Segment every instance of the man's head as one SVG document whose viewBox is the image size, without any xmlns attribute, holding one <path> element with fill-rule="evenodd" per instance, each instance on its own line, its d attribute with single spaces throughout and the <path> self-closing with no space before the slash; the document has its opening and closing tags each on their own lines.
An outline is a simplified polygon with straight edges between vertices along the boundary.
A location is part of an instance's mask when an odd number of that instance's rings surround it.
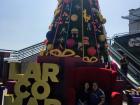
<svg viewBox="0 0 140 105">
<path fill-rule="evenodd" d="M 98 84 L 95 82 L 93 82 L 92 84 L 92 88 L 95 92 L 98 88 Z"/>
</svg>

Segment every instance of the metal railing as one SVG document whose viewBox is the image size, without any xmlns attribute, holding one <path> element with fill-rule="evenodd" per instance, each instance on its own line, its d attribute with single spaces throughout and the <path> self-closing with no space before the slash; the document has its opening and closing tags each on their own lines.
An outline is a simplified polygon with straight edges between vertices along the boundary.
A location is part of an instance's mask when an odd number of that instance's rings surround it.
<svg viewBox="0 0 140 105">
<path fill-rule="evenodd" d="M 131 35 L 140 33 L 140 30 L 135 30 L 133 31 L 127 32 L 114 34 L 112 38 L 113 39 L 116 37 L 122 37 Z"/>
<path fill-rule="evenodd" d="M 134 61 L 132 62 L 134 62 L 138 65 L 140 66 L 140 60 L 138 59 L 129 52 L 122 46 L 114 40 L 114 44 L 116 44 L 119 48 L 123 50 L 123 53 L 124 51 L 126 55 L 130 58 L 132 58 L 130 59 Z"/>
<path fill-rule="evenodd" d="M 22 61 L 22 60 L 32 56 L 38 54 L 42 48 L 44 48 L 43 42 L 36 44 L 26 48 L 22 49 L 18 51 L 15 51 L 11 52 L 10 57 L 6 59 L 7 61 L 12 62 L 17 62 Z"/>
<path fill-rule="evenodd" d="M 135 78 L 136 77 L 140 75 L 140 71 L 136 68 L 130 63 L 129 63 L 128 67 L 130 74 L 130 76 L 131 74 L 134 80 Z M 114 57 L 117 59 L 115 59 L 119 65 L 119 62 L 122 57 L 122 55 L 113 48 L 114 47 L 109 46 L 109 50 L 112 54 L 112 57 L 116 56 Z M 122 70 L 118 70 L 119 73 L 130 83 L 133 87 L 138 88 L 136 87 L 140 86 L 140 81 L 136 81 L 138 82 L 138 84 L 134 83 L 131 79 L 125 76 L 121 71 Z"/>
</svg>

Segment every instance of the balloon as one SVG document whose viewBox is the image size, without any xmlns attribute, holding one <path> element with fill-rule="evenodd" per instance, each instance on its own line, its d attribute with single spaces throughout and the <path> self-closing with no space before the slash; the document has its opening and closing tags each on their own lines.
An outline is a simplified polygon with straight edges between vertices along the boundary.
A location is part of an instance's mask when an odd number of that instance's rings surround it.
<svg viewBox="0 0 140 105">
<path fill-rule="evenodd" d="M 67 4 L 71 2 L 71 0 L 64 0 L 64 4 L 65 3 Z"/>
<path fill-rule="evenodd" d="M 68 39 L 66 43 L 67 43 L 67 47 L 70 48 L 72 48 L 75 44 L 75 40 L 71 38 L 72 39 Z"/>
<path fill-rule="evenodd" d="M 87 50 L 88 55 L 90 56 L 94 56 L 96 53 L 96 49 L 93 47 L 89 47 Z"/>
</svg>

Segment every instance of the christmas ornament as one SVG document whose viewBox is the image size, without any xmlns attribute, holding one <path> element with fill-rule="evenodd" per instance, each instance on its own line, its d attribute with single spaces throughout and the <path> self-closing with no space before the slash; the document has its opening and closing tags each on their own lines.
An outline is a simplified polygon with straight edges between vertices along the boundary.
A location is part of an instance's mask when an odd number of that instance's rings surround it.
<svg viewBox="0 0 140 105">
<path fill-rule="evenodd" d="M 90 56 L 94 56 L 96 53 L 96 49 L 93 47 L 89 47 L 87 50 L 88 55 Z"/>
<path fill-rule="evenodd" d="M 62 0 L 57 0 L 59 4 L 62 3 Z"/>
<path fill-rule="evenodd" d="M 97 13 L 99 12 L 98 9 L 94 8 L 92 8 L 92 12 Z"/>
<path fill-rule="evenodd" d="M 93 1 L 92 0 L 88 0 L 91 6 L 92 4 L 93 6 Z"/>
<path fill-rule="evenodd" d="M 57 15 L 59 15 L 60 11 L 60 9 L 56 9 L 54 13 L 55 18 Z"/>
<path fill-rule="evenodd" d="M 90 58 L 86 56 L 87 57 L 83 57 L 83 60 L 82 58 L 83 62 L 85 62 L 90 63 Z"/>
<path fill-rule="evenodd" d="M 72 37 L 75 38 L 75 37 L 78 38 L 78 36 L 79 30 L 77 28 L 73 28 L 71 31 Z"/>
<path fill-rule="evenodd" d="M 79 10 L 77 11 L 81 10 L 81 7 L 79 5 L 77 5 L 75 6 L 76 10 Z"/>
<path fill-rule="evenodd" d="M 63 57 L 66 57 L 75 56 L 75 52 L 73 50 L 69 49 L 65 49 L 62 54 Z"/>
<path fill-rule="evenodd" d="M 67 47 L 70 48 L 72 48 L 75 44 L 75 40 L 71 38 L 72 39 L 68 39 L 66 43 L 67 43 Z"/>
<path fill-rule="evenodd" d="M 66 4 L 68 4 L 72 1 L 70 0 L 64 0 L 65 5 Z"/>
<path fill-rule="evenodd" d="M 83 41 L 84 45 L 89 45 L 89 37 L 83 37 Z"/>
<path fill-rule="evenodd" d="M 66 11 L 70 11 L 70 5 L 68 4 L 66 4 L 66 8 L 65 6 Z"/>
<path fill-rule="evenodd" d="M 87 10 L 85 8 L 83 11 L 83 15 L 85 22 L 89 22 L 91 18 L 91 16 L 87 14 Z"/>
<path fill-rule="evenodd" d="M 98 59 L 94 56 L 90 58 L 91 63 L 94 63 L 98 61 Z"/>
<path fill-rule="evenodd" d="M 87 29 L 89 31 L 93 30 L 91 28 L 91 24 L 89 23 L 88 22 Z"/>
<path fill-rule="evenodd" d="M 99 41 L 104 42 L 106 40 L 106 36 L 104 35 L 100 35 L 98 36 L 99 40 Z"/>
<path fill-rule="evenodd" d="M 73 28 L 71 31 L 71 33 L 78 33 L 80 31 L 76 28 Z"/>
<path fill-rule="evenodd" d="M 83 45 L 81 42 L 78 42 L 78 49 L 80 49 Z"/>
<path fill-rule="evenodd" d="M 99 21 L 103 24 L 107 23 L 106 22 L 106 20 L 98 10 L 94 9 L 93 10 L 96 14 L 99 19 Z"/>
<path fill-rule="evenodd" d="M 74 13 L 71 17 L 71 20 L 74 22 L 78 20 L 78 16 L 75 14 Z"/>
<path fill-rule="evenodd" d="M 64 12 L 63 15 L 64 17 L 68 17 L 70 15 L 66 12 Z"/>
<path fill-rule="evenodd" d="M 98 59 L 94 56 L 90 58 L 86 56 L 87 57 L 83 57 L 82 61 L 83 59 L 83 62 L 90 63 L 94 63 L 98 61 Z"/>
<path fill-rule="evenodd" d="M 47 48 L 49 52 L 52 48 L 53 50 L 53 44 L 49 44 L 48 43 Z"/>
<path fill-rule="evenodd" d="M 61 57 L 62 56 L 62 52 L 58 49 L 54 49 L 50 51 L 50 55 L 58 57 Z"/>
<path fill-rule="evenodd" d="M 63 13 L 63 17 L 64 19 L 62 20 L 65 20 L 65 23 L 69 23 L 69 17 L 70 17 L 68 13 L 66 12 Z"/>
<path fill-rule="evenodd" d="M 60 33 L 60 35 L 65 34 L 66 33 L 66 29 L 64 28 L 63 27 Z"/>
<path fill-rule="evenodd" d="M 43 47 L 40 51 L 39 55 L 41 56 L 45 56 L 46 52 L 46 49 L 44 48 Z"/>
</svg>

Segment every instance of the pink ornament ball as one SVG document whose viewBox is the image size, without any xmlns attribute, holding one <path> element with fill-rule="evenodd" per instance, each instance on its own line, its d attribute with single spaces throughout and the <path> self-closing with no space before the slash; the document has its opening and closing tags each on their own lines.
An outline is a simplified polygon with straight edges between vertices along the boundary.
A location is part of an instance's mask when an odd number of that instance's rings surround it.
<svg viewBox="0 0 140 105">
<path fill-rule="evenodd" d="M 70 48 L 72 48 L 75 44 L 75 40 L 71 38 L 72 39 L 68 39 L 66 43 L 67 43 L 67 47 Z"/>
<path fill-rule="evenodd" d="M 90 56 L 94 56 L 96 53 L 96 49 L 93 47 L 89 47 L 87 50 L 88 55 Z"/>
<path fill-rule="evenodd" d="M 65 5 L 66 4 L 68 4 L 72 1 L 70 0 L 64 0 Z"/>
</svg>

